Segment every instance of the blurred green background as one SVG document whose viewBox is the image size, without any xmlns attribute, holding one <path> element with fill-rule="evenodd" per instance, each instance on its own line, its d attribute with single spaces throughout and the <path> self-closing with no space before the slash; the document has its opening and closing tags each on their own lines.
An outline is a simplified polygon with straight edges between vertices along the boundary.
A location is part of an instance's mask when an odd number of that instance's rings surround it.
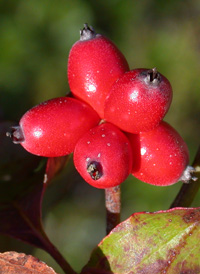
<svg viewBox="0 0 200 274">
<path fill-rule="evenodd" d="M 119 47 L 126 57 L 131 68 L 141 67 L 150 68 L 155 67 L 170 80 L 174 91 L 173 102 L 165 120 L 177 129 L 188 145 L 192 161 L 199 144 L 200 130 L 200 21 L 200 0 L 182 0 L 145 0 L 141 1 L 131 0 L 83 0 L 61 0 L 57 1 L 47 0 L 0 0 L 0 7 L 0 119 L 18 121 L 25 111 L 42 101 L 55 97 L 63 96 L 69 91 L 66 74 L 68 53 L 71 47 L 79 38 L 79 31 L 86 22 L 94 27 L 97 32 L 106 35 Z M 87 262 L 91 251 L 105 235 L 105 221 L 104 194 L 103 190 L 94 189 L 79 179 L 76 183 L 63 189 L 63 196 L 56 195 L 56 186 L 68 180 L 68 174 L 65 170 L 52 184 L 53 190 L 46 195 L 43 206 L 45 213 L 44 223 L 46 231 L 49 237 L 77 271 Z M 123 220 L 136 211 L 156 211 L 162 209 L 167 209 L 181 186 L 181 183 L 166 188 L 151 186 L 136 180 L 131 177 L 122 185 L 122 216 Z M 1 237 L 1 251 L 14 250 L 31 253 L 52 266 L 57 272 L 63 273 L 53 260 L 44 251 L 28 249 L 29 247 L 6 237 Z M 198 194 L 192 206 L 199 206 L 200 196 Z M 75 172 L 72 165 L 71 172 Z"/>
</svg>

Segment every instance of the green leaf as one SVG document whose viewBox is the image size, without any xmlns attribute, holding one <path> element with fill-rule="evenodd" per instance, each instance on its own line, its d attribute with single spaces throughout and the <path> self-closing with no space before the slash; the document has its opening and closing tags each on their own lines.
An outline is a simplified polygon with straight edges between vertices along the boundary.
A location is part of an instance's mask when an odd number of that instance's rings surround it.
<svg viewBox="0 0 200 274">
<path fill-rule="evenodd" d="M 181 273 L 200 273 L 200 257 L 199 259 L 200 249 L 199 239 L 200 231 L 200 208 L 176 208 L 168 210 L 151 213 L 136 213 L 113 229 L 109 235 L 103 239 L 98 246 L 93 252 L 89 262 L 83 269 L 82 274 L 102 273 L 131 274 L 149 274 L 164 273 L 168 274 Z"/>
</svg>

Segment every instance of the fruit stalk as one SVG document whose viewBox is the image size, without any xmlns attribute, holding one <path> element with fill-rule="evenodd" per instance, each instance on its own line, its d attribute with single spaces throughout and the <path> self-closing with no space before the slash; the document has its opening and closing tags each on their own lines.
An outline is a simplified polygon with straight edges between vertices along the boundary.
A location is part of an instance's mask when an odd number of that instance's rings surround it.
<svg viewBox="0 0 200 274">
<path fill-rule="evenodd" d="M 194 176 L 198 176 L 197 181 L 193 181 L 193 179 L 190 180 L 188 184 L 184 183 L 181 188 L 175 199 L 171 205 L 170 208 L 179 207 L 189 207 L 193 201 L 200 187 L 199 173 L 200 169 L 200 145 L 199 147 L 194 160 L 192 166 L 196 171 Z"/>
<path fill-rule="evenodd" d="M 120 223 L 120 219 L 121 201 L 121 192 L 120 185 L 117 186 L 105 189 L 105 196 L 106 214 L 106 234 L 109 234 L 112 229 L 117 225 Z"/>
</svg>

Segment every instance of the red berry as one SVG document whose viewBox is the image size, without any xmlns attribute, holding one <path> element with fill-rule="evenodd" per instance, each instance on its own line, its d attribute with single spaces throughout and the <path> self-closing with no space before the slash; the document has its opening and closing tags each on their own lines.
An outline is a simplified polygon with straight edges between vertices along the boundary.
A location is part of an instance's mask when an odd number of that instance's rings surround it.
<svg viewBox="0 0 200 274">
<path fill-rule="evenodd" d="M 91 128 L 95 126 L 99 123 L 100 119 L 94 110 L 87 104 L 76 99 L 67 97 L 61 97 L 59 98 L 55 98 L 42 103 L 34 107 L 25 113 L 21 119 L 18 126 L 13 128 L 11 135 L 14 143 L 20 143 L 28 151 L 33 154 L 46 157 L 54 157 L 66 155 L 73 152 L 75 146 L 80 137 Z"/>
<path fill-rule="evenodd" d="M 163 120 L 159 125 L 159 126 L 152 130 L 147 132 L 143 132 L 139 134 L 129 134 L 128 136 L 131 143 L 134 157 L 134 161 L 133 165 L 132 174 L 137 178 L 144 182 L 154 185 L 165 186 L 173 184 L 179 181 L 185 170 L 189 160 L 189 154 L 188 149 L 186 144 L 182 138 L 175 129 L 165 122 Z"/>
<path fill-rule="evenodd" d="M 124 181 L 131 172 L 132 164 L 132 154 L 130 144 L 128 139 L 118 128 L 113 125 L 109 123 L 105 123 L 97 126 L 94 128 L 89 130 L 78 142 L 75 148 L 74 153 L 74 163 L 76 168 L 86 182 L 95 187 L 100 188 L 107 188 L 119 185 Z"/>
<path fill-rule="evenodd" d="M 123 130 L 132 133 L 137 133 L 150 130 L 157 126 L 167 112 L 171 103 L 172 97 L 172 89 L 169 81 L 154 68 L 150 70 L 146 69 L 137 69 L 127 72 L 114 83 L 108 96 L 105 102 L 105 120 L 114 124 Z"/>
<path fill-rule="evenodd" d="M 80 40 L 73 45 L 69 54 L 68 65 L 68 79 L 70 88 L 73 94 L 80 99 L 86 102 L 94 108 L 100 116 L 103 119 L 103 114 L 104 102 L 107 95 L 112 85 L 125 71 L 129 70 L 128 64 L 124 56 L 114 44 L 107 38 L 100 34 L 96 34 L 94 30 L 86 24 L 81 32 Z"/>
</svg>

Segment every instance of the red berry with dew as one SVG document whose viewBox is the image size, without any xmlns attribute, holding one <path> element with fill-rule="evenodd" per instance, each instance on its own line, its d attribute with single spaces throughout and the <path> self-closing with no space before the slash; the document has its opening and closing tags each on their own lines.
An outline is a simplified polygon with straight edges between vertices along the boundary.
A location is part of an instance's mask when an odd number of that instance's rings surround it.
<svg viewBox="0 0 200 274">
<path fill-rule="evenodd" d="M 120 184 L 127 178 L 131 171 L 132 165 L 132 153 L 130 144 L 128 139 L 118 128 L 113 125 L 109 123 L 103 123 L 92 129 L 87 132 L 78 142 L 75 148 L 74 153 L 74 163 L 76 168 L 85 181 L 91 185 L 97 188 L 107 188 L 116 186 Z"/>
<path fill-rule="evenodd" d="M 105 102 L 104 118 L 109 122 L 114 124 L 123 130 L 132 133 L 137 133 L 150 130 L 157 126 L 163 118 L 167 112 L 171 103 L 172 97 L 172 89 L 169 81 L 154 68 L 152 69 L 137 69 L 127 72 L 114 83 L 108 96 Z"/>
<path fill-rule="evenodd" d="M 100 119 L 96 112 L 87 104 L 76 99 L 67 97 L 58 97 L 39 104 L 28 111 L 22 116 L 18 126 L 12 128 L 11 136 L 14 143 L 19 143 L 30 153 L 46 157 L 54 157 L 63 156 L 72 153 L 77 142 L 81 136 L 91 128 L 95 126 L 99 123 Z"/>
<path fill-rule="evenodd" d="M 129 70 L 128 64 L 124 56 L 116 46 L 114 43 L 104 36 L 95 32 L 93 28 L 85 24 L 83 30 L 81 30 L 80 39 L 72 47 L 69 54 L 68 63 L 68 78 L 70 89 L 74 96 L 86 102 L 95 109 L 101 118 L 103 118 L 104 101 L 112 85 L 124 72 Z"/>
<path fill-rule="evenodd" d="M 166 122 L 162 121 L 159 126 L 152 130 L 147 132 L 143 132 L 139 134 L 128 134 L 129 139 L 131 143 L 132 149 L 134 156 L 134 161 L 133 165 L 132 174 L 133 175 L 140 180 L 149 184 L 161 186 L 165 186 L 174 184 L 180 180 L 187 181 L 193 177 L 190 176 L 190 172 L 193 171 L 191 167 L 187 167 L 189 160 L 189 154 L 188 149 L 186 144 L 182 138 L 176 130 Z"/>
</svg>

